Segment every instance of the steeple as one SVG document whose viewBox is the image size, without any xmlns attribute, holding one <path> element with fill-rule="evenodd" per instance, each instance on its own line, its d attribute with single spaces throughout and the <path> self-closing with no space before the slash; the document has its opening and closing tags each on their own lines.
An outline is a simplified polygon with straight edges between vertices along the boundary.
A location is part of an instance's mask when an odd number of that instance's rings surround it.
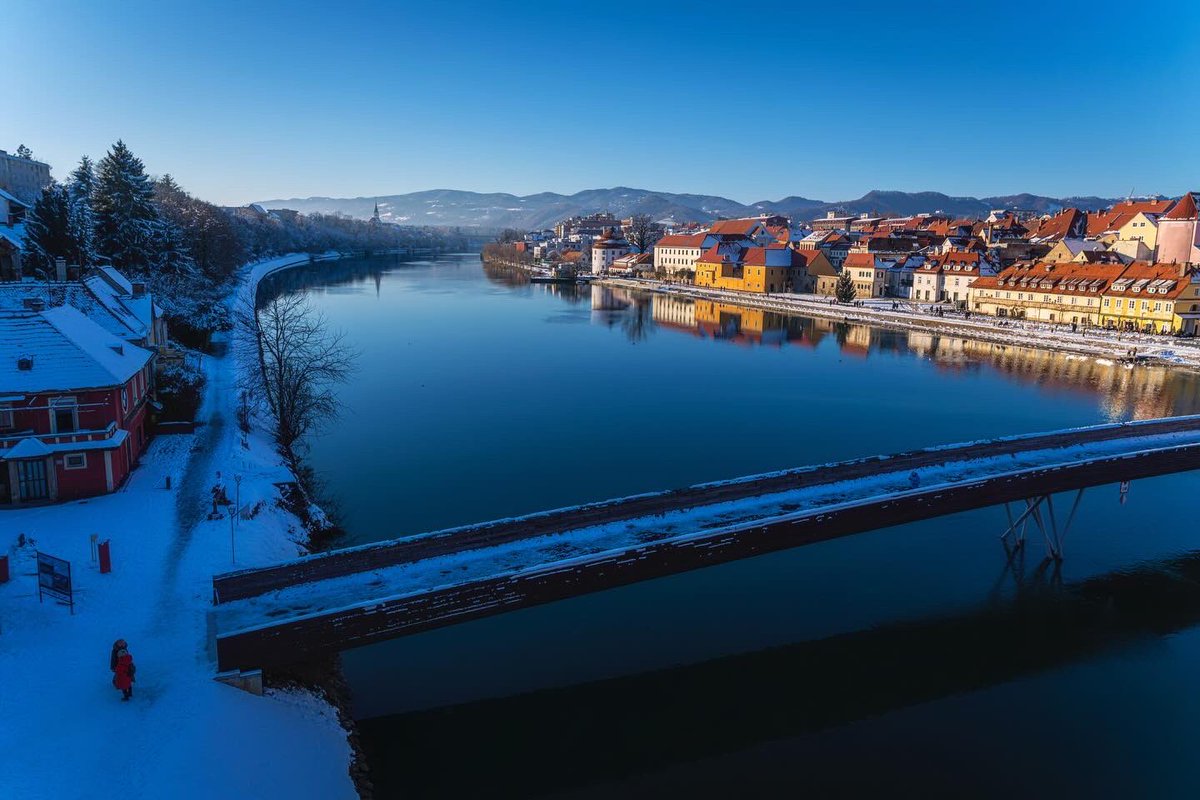
<svg viewBox="0 0 1200 800">
<path fill-rule="evenodd" d="M 379 209 L 379 205 L 377 200 L 374 205 L 374 210 L 373 215 L 371 221 L 376 223 L 380 222 Z"/>
</svg>

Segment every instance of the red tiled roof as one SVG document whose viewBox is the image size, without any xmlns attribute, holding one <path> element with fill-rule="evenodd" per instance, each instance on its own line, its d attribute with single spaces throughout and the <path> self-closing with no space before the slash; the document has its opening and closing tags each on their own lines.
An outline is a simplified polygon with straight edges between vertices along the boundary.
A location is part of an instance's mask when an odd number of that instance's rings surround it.
<svg viewBox="0 0 1200 800">
<path fill-rule="evenodd" d="M 1110 286 L 1106 293 L 1115 296 L 1132 296 L 1152 298 L 1157 297 L 1177 298 L 1189 288 L 1190 282 L 1188 278 L 1180 275 L 1180 265 L 1171 263 L 1132 262 L 1119 276 L 1124 288 L 1119 290 L 1114 286 Z M 1149 286 L 1141 281 L 1163 281 L 1162 287 L 1168 290 L 1162 294 L 1145 292 Z M 1134 286 L 1139 284 L 1139 291 L 1133 292 Z M 1134 282 L 1126 284 L 1125 279 Z"/>
<path fill-rule="evenodd" d="M 844 262 L 844 267 L 873 268 L 875 265 L 875 255 L 871 253 L 866 253 L 857 252 L 848 254 Z"/>
<path fill-rule="evenodd" d="M 738 235 L 745 236 L 750 234 L 756 226 L 760 225 L 762 221 L 755 219 L 734 219 L 732 220 L 723 220 L 715 221 L 710 227 L 710 233 L 721 235 Z"/>
<path fill-rule="evenodd" d="M 1054 238 L 1058 239 L 1081 235 L 1086 228 L 1086 220 L 1081 212 L 1074 208 L 1067 208 L 1049 219 L 1042 222 L 1034 234 L 1038 239 Z"/>
<path fill-rule="evenodd" d="M 1156 214 L 1161 214 L 1169 210 L 1174 203 L 1172 199 L 1152 200 L 1141 200 L 1137 201 L 1128 199 L 1112 206 L 1111 212 L 1128 213 L 1132 216 L 1138 212 L 1142 212 Z"/>
<path fill-rule="evenodd" d="M 1195 201 L 1191 192 L 1188 192 L 1166 213 L 1160 218 L 1166 220 L 1189 220 L 1197 218 L 1197 206 Z"/>
<path fill-rule="evenodd" d="M 681 234 L 667 235 L 662 237 L 656 242 L 655 246 L 686 248 L 698 248 L 702 246 L 707 234 L 700 233 L 695 234 Z"/>
</svg>

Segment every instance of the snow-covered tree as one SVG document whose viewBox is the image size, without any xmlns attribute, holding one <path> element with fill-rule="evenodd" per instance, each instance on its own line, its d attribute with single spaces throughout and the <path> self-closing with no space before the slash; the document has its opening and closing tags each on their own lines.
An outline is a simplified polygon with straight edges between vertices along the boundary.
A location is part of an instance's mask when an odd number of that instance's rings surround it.
<svg viewBox="0 0 1200 800">
<path fill-rule="evenodd" d="M 64 258 L 70 264 L 81 264 L 81 245 L 73 232 L 71 199 L 67 187 L 54 183 L 46 188 L 26 217 L 26 238 L 24 252 L 27 265 L 35 269 L 43 270 L 48 276 L 52 274 L 56 258 Z"/>
<path fill-rule="evenodd" d="M 145 172 L 143 162 L 135 156 L 122 141 L 118 140 L 98 164 L 92 196 L 96 222 L 96 248 L 100 255 L 110 258 L 115 265 L 143 277 L 149 277 L 159 261 L 155 240 L 158 229 L 159 216 L 153 200 L 153 187 Z"/>
<path fill-rule="evenodd" d="M 95 176 L 93 164 L 90 158 L 84 155 L 79 165 L 71 174 L 66 186 L 70 205 L 70 229 L 79 253 L 79 263 L 85 266 L 94 264 L 97 260 L 95 246 L 95 217 L 92 205 L 92 196 L 95 184 Z"/>
</svg>

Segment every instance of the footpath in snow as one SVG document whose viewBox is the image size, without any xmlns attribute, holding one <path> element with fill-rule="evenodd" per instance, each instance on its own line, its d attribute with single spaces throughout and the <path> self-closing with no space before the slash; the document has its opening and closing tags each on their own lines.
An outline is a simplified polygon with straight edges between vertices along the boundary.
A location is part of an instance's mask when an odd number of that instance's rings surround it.
<svg viewBox="0 0 1200 800">
<path fill-rule="evenodd" d="M 219 339 L 216 356 L 203 357 L 208 382 L 196 434 L 157 437 L 126 484 L 112 495 L 50 506 L 0 511 L 0 551 L 10 555 L 12 580 L 0 586 L 0 670 L 6 685 L 0 696 L 0 798 L 356 798 L 348 770 L 352 752 L 331 705 L 308 691 L 270 691 L 261 698 L 213 681 L 211 575 L 231 568 L 263 565 L 298 556 L 303 533 L 297 520 L 276 504 L 276 482 L 292 480 L 267 439 L 252 434 L 244 448 L 236 422 L 233 345 Z M 38 601 L 34 545 L 16 547 L 20 534 L 36 542 L 36 549 L 70 561 L 76 598 L 74 614 L 54 600 Z M 138 668 L 133 699 L 126 704 L 113 687 L 107 661 L 113 640 L 125 638 Z M 231 499 L 236 490 L 233 475 L 242 475 L 235 563 L 228 518 L 209 521 L 210 491 L 219 470 Z M 242 296 L 273 270 L 308 261 L 308 256 L 294 256 L 257 264 L 248 273 Z M 111 540 L 113 572 L 103 576 L 91 559 L 90 536 Z"/>
<path fill-rule="evenodd" d="M 911 330 L 918 330 L 1010 345 L 1062 351 L 1108 359 L 1125 359 L 1132 348 L 1136 348 L 1139 358 L 1147 362 L 1200 368 L 1200 340 L 1175 338 L 1138 333 L 1104 331 L 1094 328 L 1072 332 L 1064 327 L 1031 321 L 1009 321 L 1004 325 L 997 319 L 976 314 L 968 319 L 962 313 L 952 312 L 942 317 L 918 311 L 908 299 L 876 298 L 862 301 L 863 305 L 831 304 L 829 297 L 800 294 L 758 294 L 705 288 L 644 279 L 607 278 L 595 283 L 690 298 L 706 299 L 775 312 Z"/>
</svg>

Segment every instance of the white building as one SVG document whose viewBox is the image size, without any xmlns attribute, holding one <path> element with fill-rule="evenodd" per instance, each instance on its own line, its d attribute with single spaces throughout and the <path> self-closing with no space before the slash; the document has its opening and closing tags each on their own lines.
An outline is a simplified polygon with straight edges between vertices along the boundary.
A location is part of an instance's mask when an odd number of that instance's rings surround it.
<svg viewBox="0 0 1200 800">
<path fill-rule="evenodd" d="M 628 242 L 615 233 L 612 228 L 606 228 L 598 240 L 593 243 L 591 251 L 591 273 L 596 274 L 603 274 L 608 272 L 615 260 L 630 253 L 632 249 Z"/>
<path fill-rule="evenodd" d="M 654 272 L 665 272 L 673 274 L 688 270 L 694 271 L 696 262 L 707 247 L 709 236 L 705 233 L 668 235 L 659 239 L 654 248 Z"/>
</svg>

